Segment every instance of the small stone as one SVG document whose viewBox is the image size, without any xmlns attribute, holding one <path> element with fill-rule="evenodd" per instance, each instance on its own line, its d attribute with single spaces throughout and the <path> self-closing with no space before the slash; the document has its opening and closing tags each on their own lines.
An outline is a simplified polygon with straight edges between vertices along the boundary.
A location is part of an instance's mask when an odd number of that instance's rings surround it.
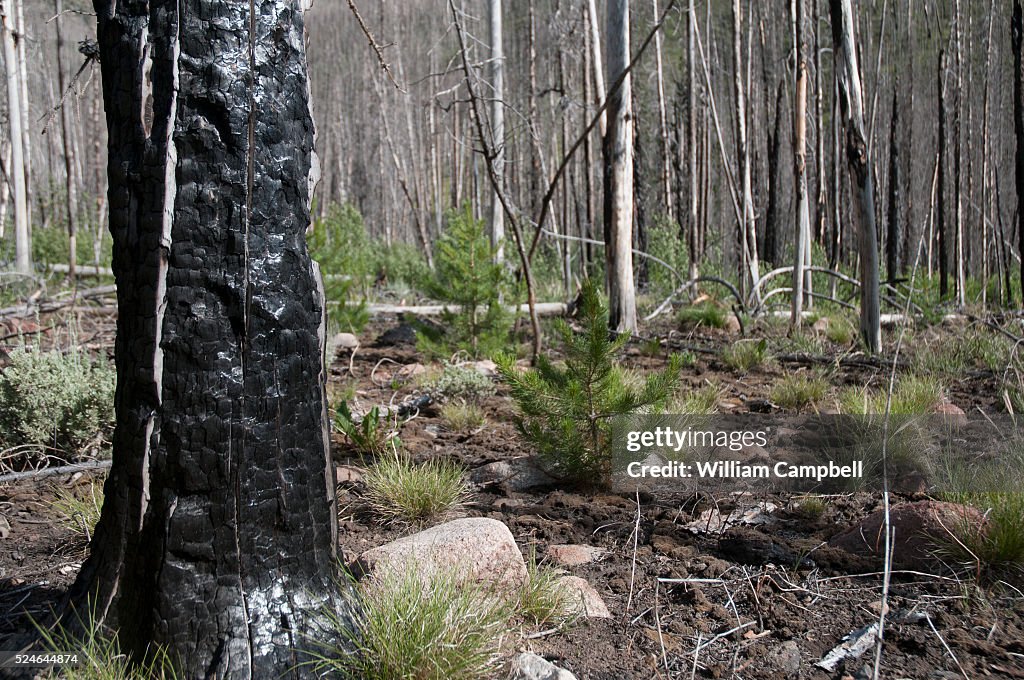
<svg viewBox="0 0 1024 680">
<path fill-rule="evenodd" d="M 726 316 L 723 330 L 731 334 L 737 334 L 741 332 L 742 328 L 739 320 L 734 313 Z"/>
<path fill-rule="evenodd" d="M 572 599 L 576 614 L 590 618 L 611 618 L 611 614 L 603 600 L 597 592 L 586 580 L 576 576 L 564 576 L 558 580 L 559 587 Z"/>
<path fill-rule="evenodd" d="M 801 664 L 801 657 L 799 647 L 795 641 L 791 640 L 783 643 L 780 647 L 770 654 L 769 658 L 772 664 L 780 670 L 788 675 L 795 675 L 799 673 Z"/>
<path fill-rule="evenodd" d="M 607 551 L 599 547 L 579 544 L 560 544 L 548 546 L 546 555 L 549 561 L 558 566 L 574 566 L 594 562 L 603 558 Z"/>
<path fill-rule="evenodd" d="M 415 570 L 422 581 L 427 584 L 439 575 L 452 573 L 468 582 L 495 585 L 503 589 L 513 589 L 522 585 L 528 578 L 526 564 L 511 532 L 503 522 L 489 518 L 464 518 L 451 521 L 364 552 L 351 566 L 356 577 L 372 576 L 378 570 L 384 568 L 410 568 Z"/>
<path fill-rule="evenodd" d="M 355 483 L 361 481 L 364 472 L 361 469 L 354 466 L 344 465 L 338 465 L 336 469 L 336 480 L 338 484 L 347 483 Z"/>
<path fill-rule="evenodd" d="M 539 656 L 529 652 L 521 654 L 513 659 L 508 670 L 507 680 L 576 680 L 576 676 L 564 669 L 558 667 Z"/>
<path fill-rule="evenodd" d="M 334 345 L 338 348 L 351 350 L 359 347 L 360 343 L 358 339 L 353 333 L 342 332 L 336 334 L 333 339 Z"/>
<path fill-rule="evenodd" d="M 497 375 L 497 366 L 495 362 L 486 359 L 470 363 L 470 366 L 481 374 L 487 377 L 493 377 Z"/>
</svg>

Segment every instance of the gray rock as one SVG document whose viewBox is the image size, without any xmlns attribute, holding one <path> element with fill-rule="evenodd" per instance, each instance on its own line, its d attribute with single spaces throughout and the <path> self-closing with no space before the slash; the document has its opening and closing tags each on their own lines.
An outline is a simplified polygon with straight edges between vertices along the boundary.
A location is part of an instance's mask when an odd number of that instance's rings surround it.
<svg viewBox="0 0 1024 680">
<path fill-rule="evenodd" d="M 790 641 L 785 642 L 770 654 L 769 658 L 773 665 L 788 675 L 794 675 L 798 674 L 800 670 L 801 660 L 800 649 L 795 641 Z"/>
<path fill-rule="evenodd" d="M 602 559 L 607 552 L 605 549 L 594 546 L 575 544 L 549 545 L 545 553 L 548 560 L 552 563 L 559 566 L 572 566 L 590 563 Z"/>
<path fill-rule="evenodd" d="M 559 482 L 537 467 L 530 458 L 517 458 L 507 461 L 497 461 L 477 468 L 470 473 L 470 478 L 473 483 L 483 486 L 500 486 L 509 491 L 520 492 L 555 486 Z"/>
<path fill-rule="evenodd" d="M 517 588 L 527 581 L 528 575 L 526 564 L 511 532 L 502 522 L 489 518 L 464 518 L 451 521 L 364 552 L 351 565 L 352 572 L 359 578 L 371 576 L 379 570 L 393 568 L 410 568 L 415 570 L 422 581 L 428 583 L 441 573 L 454 573 L 459 579 L 510 590 Z"/>
<path fill-rule="evenodd" d="M 535 654 L 526 652 L 521 654 L 513 659 L 510 665 L 507 680 L 576 680 L 576 676 L 566 670 L 560 668 Z"/>
</svg>

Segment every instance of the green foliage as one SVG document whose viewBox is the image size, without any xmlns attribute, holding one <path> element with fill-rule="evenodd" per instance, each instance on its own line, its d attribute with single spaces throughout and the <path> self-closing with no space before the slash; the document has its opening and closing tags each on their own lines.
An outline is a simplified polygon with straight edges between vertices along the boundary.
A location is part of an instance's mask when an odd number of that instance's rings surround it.
<svg viewBox="0 0 1024 680">
<path fill-rule="evenodd" d="M 316 663 L 317 672 L 364 680 L 483 680 L 497 676 L 495 667 L 502 637 L 507 633 L 512 609 L 495 595 L 457 573 L 445 572 L 436 574 L 425 584 L 413 564 L 384 570 L 359 584 L 361 595 L 355 633 L 333 609 L 326 612 L 338 637 L 357 650 L 354 654 L 344 647 L 325 650 Z"/>
<path fill-rule="evenodd" d="M 462 365 L 445 362 L 440 373 L 426 378 L 421 381 L 421 389 L 431 394 L 433 398 L 439 401 L 447 401 L 455 399 L 476 402 L 495 393 L 495 386 L 491 379 L 471 365 Z"/>
<path fill-rule="evenodd" d="M 1024 574 L 1024 495 L 1018 491 L 961 493 L 950 499 L 970 505 L 985 514 L 987 521 L 980 523 L 966 514 L 956 527 L 948 527 L 953 536 L 943 542 L 944 552 L 948 552 L 956 560 L 969 566 L 981 580 L 992 582 L 1002 579 L 1019 584 Z"/>
<path fill-rule="evenodd" d="M 963 372 L 981 369 L 986 369 L 996 373 L 1002 373 L 1011 361 L 1011 343 L 1001 336 L 984 328 L 970 327 L 956 337 L 956 341 L 950 342 L 948 337 L 939 337 L 930 342 L 919 343 L 913 356 L 914 366 L 923 372 L 960 377 Z"/>
<path fill-rule="evenodd" d="M 700 304 L 681 308 L 677 316 L 680 325 L 684 330 L 700 326 L 718 329 L 724 328 L 727 322 L 728 311 L 713 301 L 707 301 Z"/>
<path fill-rule="evenodd" d="M 646 250 L 667 263 L 682 276 L 686 276 L 689 264 L 688 246 L 678 224 L 661 214 L 655 216 L 648 227 Z M 679 286 L 680 282 L 669 270 L 659 263 L 649 259 L 647 263 L 649 275 L 649 282 L 656 297 L 662 299 L 671 293 Z"/>
<path fill-rule="evenodd" d="M 342 401 L 338 406 L 334 418 L 334 423 L 337 430 L 343 434 L 351 447 L 357 452 L 367 455 L 378 455 L 384 453 L 393 445 L 397 446 L 400 442 L 395 428 L 391 428 L 386 420 L 380 413 L 379 407 L 375 406 L 368 412 L 361 417 L 357 418 L 352 414 L 346 401 Z"/>
<path fill-rule="evenodd" d="M 473 219 L 471 207 L 467 203 L 460 211 L 449 214 L 447 228 L 435 245 L 435 273 L 422 282 L 424 293 L 448 306 L 442 316 L 443 333 L 432 332 L 424 327 L 419 330 L 419 349 L 433 356 L 449 356 L 459 350 L 475 358 L 490 356 L 508 345 L 511 321 L 510 315 L 501 303 L 502 297 L 511 295 L 511 285 L 506 267 L 494 261 L 495 251 L 482 221 Z"/>
<path fill-rule="evenodd" d="M 766 363 L 769 358 L 766 338 L 758 341 L 752 340 L 741 340 L 731 345 L 723 351 L 722 358 L 725 364 L 731 369 L 740 373 L 746 373 Z"/>
<path fill-rule="evenodd" d="M 840 345 L 848 345 L 852 343 L 857 336 L 855 326 L 844 316 L 832 316 L 828 318 L 828 323 L 825 332 L 826 338 L 833 343 Z"/>
<path fill-rule="evenodd" d="M 816 404 L 824 397 L 828 389 L 828 382 L 820 376 L 802 373 L 788 375 L 779 380 L 771 390 L 771 401 L 785 409 L 798 410 Z"/>
<path fill-rule="evenodd" d="M 372 280 L 374 265 L 373 255 L 375 247 L 368 237 L 361 215 L 352 205 L 333 206 L 325 218 L 315 221 L 307 240 L 311 256 L 319 265 L 324 278 L 325 294 L 330 320 L 339 327 L 355 333 L 361 331 L 370 320 L 366 308 L 366 299 Z"/>
<path fill-rule="evenodd" d="M 466 499 L 467 489 L 461 466 L 446 459 L 431 460 L 419 465 L 414 464 L 409 456 L 394 448 L 369 467 L 363 478 L 366 489 L 363 499 L 376 515 L 387 522 L 411 524 L 420 524 L 458 506 Z"/>
<path fill-rule="evenodd" d="M 541 463 L 553 474 L 569 481 L 605 483 L 610 472 L 611 457 L 611 421 L 614 417 L 663 406 L 676 387 L 683 362 L 679 355 L 672 356 L 665 371 L 648 377 L 639 388 L 631 386 L 617 358 L 629 336 L 609 339 L 608 312 L 592 281 L 588 279 L 582 290 L 581 318 L 585 330 L 577 336 L 563 319 L 556 320 L 555 329 L 563 341 L 566 358 L 563 366 L 556 365 L 543 355 L 538 357 L 536 370 L 521 372 L 516 368 L 514 356 L 502 353 L 497 360 L 499 373 L 509 385 L 519 411 L 516 421 L 521 434 L 536 447 Z"/>
<path fill-rule="evenodd" d="M 116 377 L 114 369 L 105 361 L 92 358 L 88 353 L 76 348 L 63 352 L 55 350 L 45 351 L 28 346 L 20 346 L 10 352 L 8 365 L 0 371 L 0 448 L 19 447 L 21 462 L 32 464 L 44 461 L 49 454 L 68 461 L 84 456 L 97 454 L 114 426 L 113 406 Z"/>
</svg>

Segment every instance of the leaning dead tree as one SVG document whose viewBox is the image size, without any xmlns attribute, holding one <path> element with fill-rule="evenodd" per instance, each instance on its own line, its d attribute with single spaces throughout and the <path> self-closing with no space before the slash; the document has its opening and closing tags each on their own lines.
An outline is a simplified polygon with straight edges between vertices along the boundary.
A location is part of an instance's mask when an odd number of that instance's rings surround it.
<svg viewBox="0 0 1024 680">
<path fill-rule="evenodd" d="M 312 190 L 317 179 L 304 44 L 304 0 L 275 0 L 255 4 L 224 0 L 164 0 L 148 3 L 95 0 L 107 126 L 110 221 L 118 296 L 116 425 L 106 498 L 88 558 L 71 593 L 65 623 L 72 625 L 80 614 L 118 630 L 122 649 L 137 661 L 162 644 L 186 678 L 241 678 L 316 677 L 303 652 L 330 640 L 328 611 L 349 617 L 348 604 L 334 577 L 337 556 L 334 475 L 329 454 L 323 356 L 326 330 L 321 276 L 305 248 Z"/>
<path fill-rule="evenodd" d="M 879 273 L 879 260 L 875 221 L 875 204 L 870 151 L 865 133 L 864 106 L 854 31 L 854 21 L 850 0 L 830 0 L 835 70 L 846 137 L 846 150 L 855 201 L 854 213 L 857 225 L 861 288 L 860 333 L 869 351 L 876 352 L 881 349 Z"/>
</svg>

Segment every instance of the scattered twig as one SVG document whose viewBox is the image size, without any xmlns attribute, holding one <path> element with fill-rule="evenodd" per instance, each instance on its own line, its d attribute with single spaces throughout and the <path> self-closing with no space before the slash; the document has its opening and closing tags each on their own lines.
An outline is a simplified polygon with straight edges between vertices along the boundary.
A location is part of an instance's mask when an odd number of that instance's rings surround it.
<svg viewBox="0 0 1024 680">
<path fill-rule="evenodd" d="M 373 35 L 360 13 L 356 5 L 354 0 L 348 0 L 348 5 L 360 28 L 367 40 L 371 48 L 375 53 L 380 66 L 396 89 L 405 92 L 395 78 L 389 64 L 384 57 L 383 50 Z"/>
<path fill-rule="evenodd" d="M 19 481 L 26 479 L 41 479 L 66 474 L 72 474 L 78 472 L 94 470 L 100 470 L 109 468 L 111 464 L 111 460 L 105 460 L 54 467 L 42 468 L 43 469 L 21 472 L 16 472 L 0 475 L 0 484 Z"/>
</svg>

